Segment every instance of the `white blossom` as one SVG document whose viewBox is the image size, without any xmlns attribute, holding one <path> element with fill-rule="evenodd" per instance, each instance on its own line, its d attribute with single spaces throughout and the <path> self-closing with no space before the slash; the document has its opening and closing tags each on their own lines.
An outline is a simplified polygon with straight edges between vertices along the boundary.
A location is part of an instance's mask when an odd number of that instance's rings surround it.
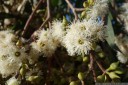
<svg viewBox="0 0 128 85">
<path fill-rule="evenodd" d="M 43 30 L 39 33 L 38 37 L 40 38 L 35 42 L 34 42 L 31 44 L 34 49 L 38 50 L 38 51 L 43 53 L 45 57 L 46 56 L 52 56 L 52 55 L 55 51 L 58 45 L 58 41 L 57 41 L 52 37 L 51 30 Z"/>
<path fill-rule="evenodd" d="M 101 17 L 107 14 L 108 12 L 108 0 L 96 0 L 95 4 L 92 6 L 93 7 L 89 9 L 91 10 L 87 12 L 89 18 L 90 17 L 96 17 L 100 16 Z"/>
<path fill-rule="evenodd" d="M 122 63 L 126 63 L 128 60 L 128 56 L 125 55 L 118 51 L 117 52 L 117 56 L 118 60 Z"/>
<path fill-rule="evenodd" d="M 67 30 L 67 32 L 66 36 L 65 36 L 63 41 L 67 50 L 70 56 L 71 54 L 71 56 L 77 54 L 79 55 L 83 53 L 86 54 L 87 54 L 88 51 L 92 49 L 91 48 L 92 44 L 87 40 L 85 32 L 85 28 L 83 23 L 79 23 L 81 22 L 79 21 L 75 23 L 73 23 L 68 27 L 71 29 Z"/>
<path fill-rule="evenodd" d="M 104 41 L 105 37 L 106 39 L 105 29 L 106 29 L 104 25 L 103 21 L 99 22 L 94 19 L 90 18 L 89 20 L 84 19 L 84 23 L 86 30 L 85 35 L 86 33 L 86 36 L 90 42 L 95 42 L 100 41 L 98 40 Z"/>
<path fill-rule="evenodd" d="M 0 39 L 0 75 L 1 73 L 3 77 L 5 77 L 11 75 L 13 73 L 17 72 L 19 69 L 22 63 L 22 61 L 24 61 L 27 56 L 27 54 L 25 52 L 25 48 L 18 48 L 13 41 L 16 36 L 14 36 L 14 34 L 10 31 L 6 30 L 8 31 L 1 31 L 0 34 L 1 36 L 0 37 L 3 39 Z"/>
<path fill-rule="evenodd" d="M 10 78 L 8 81 L 7 79 L 6 85 L 20 85 L 20 82 L 14 77 Z"/>
<path fill-rule="evenodd" d="M 93 49 L 93 45 L 96 44 L 94 43 L 100 40 L 104 41 L 103 40 L 105 39 L 105 35 L 104 31 L 105 27 L 104 27 L 102 22 L 99 23 L 95 20 L 90 18 L 89 20 L 85 20 L 85 19 L 82 21 L 77 21 L 76 23 L 72 23 L 69 27 L 71 29 L 67 30 L 67 32 L 66 36 L 65 36 L 63 41 L 66 48 L 69 54 L 69 55 L 73 55 L 78 54 L 78 55 L 83 54 L 81 53 L 87 54 L 89 50 Z"/>
<path fill-rule="evenodd" d="M 64 25 L 61 21 L 55 20 L 57 21 L 53 21 L 52 25 L 52 29 L 51 32 L 52 30 L 52 35 L 54 38 L 55 39 L 60 43 L 61 43 L 64 35 L 65 35 L 66 31 L 65 32 L 66 29 Z"/>
</svg>

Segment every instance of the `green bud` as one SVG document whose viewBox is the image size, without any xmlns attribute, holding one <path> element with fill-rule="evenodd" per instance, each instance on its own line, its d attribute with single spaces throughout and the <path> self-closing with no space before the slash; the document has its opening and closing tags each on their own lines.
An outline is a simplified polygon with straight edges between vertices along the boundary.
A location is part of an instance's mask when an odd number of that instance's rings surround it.
<svg viewBox="0 0 128 85">
<path fill-rule="evenodd" d="M 65 27 L 68 23 L 67 18 L 66 20 L 65 16 L 63 16 L 63 21 L 62 22 Z"/>
<path fill-rule="evenodd" d="M 88 0 L 89 5 L 93 5 L 94 1 L 95 0 Z"/>
<path fill-rule="evenodd" d="M 18 46 L 22 46 L 22 43 L 19 39 L 16 44 Z"/>
<path fill-rule="evenodd" d="M 81 14 L 81 18 L 85 18 L 86 16 L 86 11 L 83 11 Z"/>
<path fill-rule="evenodd" d="M 104 58 L 105 57 L 103 52 L 102 52 L 98 53 L 98 54 L 100 58 Z"/>
<path fill-rule="evenodd" d="M 97 46 L 94 42 L 91 47 L 93 51 L 94 50 L 95 50 Z"/>
<path fill-rule="evenodd" d="M 28 67 L 28 65 L 27 64 L 23 64 L 22 67 L 22 68 L 27 69 Z"/>
<path fill-rule="evenodd" d="M 88 2 L 85 1 L 83 4 L 84 9 L 85 8 L 89 6 Z"/>
<path fill-rule="evenodd" d="M 38 80 L 39 76 L 29 76 L 27 80 L 31 82 L 34 82 Z"/>
<path fill-rule="evenodd" d="M 75 81 L 72 81 L 72 83 L 71 81 L 69 85 L 77 85 Z"/>
<path fill-rule="evenodd" d="M 108 73 L 107 73 L 111 79 L 121 78 L 114 72 L 110 72 Z"/>
<path fill-rule="evenodd" d="M 21 67 L 20 72 L 21 76 L 24 76 L 26 73 L 26 69 L 22 68 Z"/>
<path fill-rule="evenodd" d="M 105 75 L 100 75 L 97 77 L 97 81 L 100 82 L 104 82 L 105 78 Z"/>
<path fill-rule="evenodd" d="M 84 80 L 84 73 L 80 72 L 78 73 L 78 77 L 80 80 Z"/>
<path fill-rule="evenodd" d="M 120 70 L 113 71 L 117 74 L 123 74 L 123 71 L 121 70 Z"/>
<path fill-rule="evenodd" d="M 107 71 L 116 70 L 118 66 L 119 62 L 116 62 L 112 63 L 108 69 L 107 70 Z"/>
<path fill-rule="evenodd" d="M 87 57 L 83 57 L 83 62 L 88 62 L 89 60 L 89 58 Z"/>
</svg>

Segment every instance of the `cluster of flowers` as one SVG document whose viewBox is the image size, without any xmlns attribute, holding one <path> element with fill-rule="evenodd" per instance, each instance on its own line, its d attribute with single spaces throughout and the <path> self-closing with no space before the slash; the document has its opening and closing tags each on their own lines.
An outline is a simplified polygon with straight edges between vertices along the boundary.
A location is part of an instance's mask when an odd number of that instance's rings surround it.
<svg viewBox="0 0 128 85">
<path fill-rule="evenodd" d="M 103 41 L 105 38 L 106 37 L 105 32 L 106 26 L 105 28 L 104 23 L 101 19 L 100 21 L 96 18 L 104 16 L 107 12 L 108 11 L 107 0 L 96 0 L 96 2 L 94 4 L 87 13 L 90 17 L 91 18 L 76 21 L 76 22 L 65 25 L 62 21 L 56 20 L 52 22 L 52 29 L 40 30 L 39 30 L 36 32 L 35 33 L 38 39 L 37 40 L 32 42 L 29 46 L 29 50 L 28 52 L 25 45 L 20 46 L 16 45 L 17 36 L 11 31 L 10 30 L 0 31 L 0 69 L 0 74 L 4 77 L 11 75 L 12 73 L 16 73 L 19 69 L 24 61 L 28 60 L 30 64 L 34 63 L 39 60 L 38 59 L 39 55 L 42 55 L 46 57 L 49 57 L 53 55 L 57 48 L 58 47 L 62 46 L 66 48 L 69 55 L 71 56 L 75 55 L 79 55 L 88 54 L 89 51 L 93 49 L 98 41 Z M 7 84 L 10 85 L 15 82 L 17 83 L 16 85 L 18 85 L 18 82 L 16 80 L 13 76 L 11 79 L 7 81 Z"/>
</svg>

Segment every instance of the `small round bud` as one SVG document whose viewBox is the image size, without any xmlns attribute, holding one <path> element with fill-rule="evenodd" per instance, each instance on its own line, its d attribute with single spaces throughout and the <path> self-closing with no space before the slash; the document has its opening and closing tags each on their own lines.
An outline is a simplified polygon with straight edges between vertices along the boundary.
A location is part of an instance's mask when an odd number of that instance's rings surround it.
<svg viewBox="0 0 128 85">
<path fill-rule="evenodd" d="M 103 52 L 102 52 L 98 53 L 98 54 L 100 58 L 104 58 L 105 56 Z"/>
<path fill-rule="evenodd" d="M 75 81 L 72 81 L 72 83 L 71 81 L 69 85 L 77 85 Z"/>
<path fill-rule="evenodd" d="M 20 72 L 21 76 L 24 76 L 26 73 L 26 69 L 22 68 L 21 67 Z"/>
<path fill-rule="evenodd" d="M 86 11 L 83 11 L 81 14 L 81 18 L 85 18 L 86 16 Z"/>
<path fill-rule="evenodd" d="M 97 78 L 98 83 L 99 82 L 103 82 L 105 79 L 105 75 L 99 75 Z"/>
<path fill-rule="evenodd" d="M 89 6 L 88 2 L 85 1 L 83 4 L 84 9 L 85 8 Z"/>
<path fill-rule="evenodd" d="M 94 1 L 95 0 L 88 0 L 89 5 L 93 5 Z"/>
<path fill-rule="evenodd" d="M 83 62 L 87 63 L 89 60 L 89 58 L 87 57 L 83 57 Z"/>
<path fill-rule="evenodd" d="M 84 73 L 80 72 L 78 73 L 78 77 L 80 80 L 84 80 Z"/>
</svg>

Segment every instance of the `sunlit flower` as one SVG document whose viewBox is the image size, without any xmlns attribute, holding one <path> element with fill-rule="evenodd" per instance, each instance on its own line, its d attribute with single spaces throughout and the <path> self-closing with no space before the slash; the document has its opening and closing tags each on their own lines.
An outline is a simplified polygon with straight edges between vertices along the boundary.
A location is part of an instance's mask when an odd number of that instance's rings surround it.
<svg viewBox="0 0 128 85">
<path fill-rule="evenodd" d="M 6 81 L 7 85 L 20 85 L 20 82 L 14 77 L 10 78 L 8 81 L 7 79 L 7 83 Z"/>
<path fill-rule="evenodd" d="M 51 34 L 51 30 L 42 30 L 38 36 L 40 38 L 35 42 L 34 42 L 31 44 L 34 49 L 38 50 L 38 51 L 43 53 L 45 57 L 46 56 L 52 56 L 52 55 L 55 51 L 58 45 L 58 42 L 53 38 Z"/>
<path fill-rule="evenodd" d="M 66 31 L 66 29 L 64 25 L 61 21 L 55 20 L 57 21 L 53 21 L 52 25 L 52 29 L 51 32 L 52 30 L 52 35 L 54 38 L 55 39 L 61 43 L 62 40 L 64 35 L 65 35 Z"/>
<path fill-rule="evenodd" d="M 128 56 L 125 55 L 118 51 L 117 53 L 117 57 L 120 62 L 122 63 L 126 63 L 128 60 Z"/>
<path fill-rule="evenodd" d="M 67 30 L 67 32 L 66 36 L 65 36 L 63 41 L 66 48 L 70 56 L 71 54 L 71 56 L 77 54 L 78 55 L 83 54 L 81 53 L 87 54 L 90 49 L 91 51 L 91 48 L 92 44 L 87 40 L 85 32 L 85 27 L 83 23 L 79 23 L 81 22 L 79 21 L 75 23 L 73 23 L 68 27 L 71 29 Z"/>
<path fill-rule="evenodd" d="M 90 11 L 88 11 L 88 16 L 92 17 L 96 17 L 101 16 L 101 17 L 107 14 L 108 12 L 108 0 L 96 0 L 94 6 L 93 5 L 91 9 L 90 7 Z"/>
</svg>

